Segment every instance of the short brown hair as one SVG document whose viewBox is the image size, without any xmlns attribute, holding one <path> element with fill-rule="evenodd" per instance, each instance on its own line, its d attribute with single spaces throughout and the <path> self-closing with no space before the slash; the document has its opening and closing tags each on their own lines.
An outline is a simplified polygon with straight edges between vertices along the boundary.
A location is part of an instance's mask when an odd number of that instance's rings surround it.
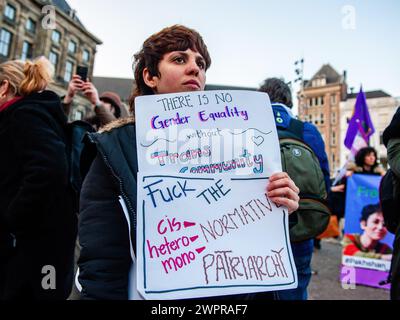
<svg viewBox="0 0 400 320">
<path fill-rule="evenodd" d="M 176 51 L 184 51 L 188 49 L 191 49 L 200 53 L 206 62 L 205 71 L 211 66 L 211 58 L 207 48 L 200 34 L 196 31 L 181 25 L 173 25 L 173 26 L 165 28 L 149 37 L 143 44 L 142 49 L 134 55 L 134 59 L 133 67 L 135 80 L 134 81 L 133 91 L 130 98 L 129 103 L 131 113 L 134 113 L 134 100 L 137 96 L 154 94 L 153 90 L 145 84 L 143 77 L 143 70 L 147 67 L 151 76 L 160 76 L 158 68 L 158 64 L 162 59 L 165 53 Z"/>
<path fill-rule="evenodd" d="M 290 88 L 286 82 L 282 79 L 276 78 L 267 78 L 263 83 L 259 89 L 259 91 L 267 93 L 269 96 L 271 103 L 281 103 L 285 105 L 290 108 L 294 107 L 293 106 L 292 97 Z"/>
</svg>

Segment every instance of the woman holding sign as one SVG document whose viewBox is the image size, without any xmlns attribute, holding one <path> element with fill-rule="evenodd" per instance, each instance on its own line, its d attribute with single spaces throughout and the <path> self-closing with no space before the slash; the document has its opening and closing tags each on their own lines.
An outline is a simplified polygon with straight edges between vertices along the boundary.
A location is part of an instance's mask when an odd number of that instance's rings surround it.
<svg viewBox="0 0 400 320">
<path fill-rule="evenodd" d="M 105 127 L 100 133 L 90 135 L 86 152 L 94 158 L 84 182 L 81 195 L 80 222 L 79 238 L 82 249 L 79 261 L 79 281 L 82 286 L 82 298 L 87 299 L 117 299 L 140 298 L 129 294 L 128 287 L 130 270 L 134 262 L 134 255 L 136 232 L 136 180 L 138 168 L 134 118 L 115 122 Z M 178 25 L 164 29 L 148 38 L 144 43 L 142 49 L 135 55 L 134 72 L 135 76 L 134 91 L 130 103 L 132 113 L 134 113 L 134 97 L 146 95 L 198 91 L 205 90 L 206 70 L 210 67 L 211 59 L 201 36 L 194 30 Z M 270 182 L 266 191 L 270 199 L 277 204 L 286 206 L 290 213 L 298 208 L 298 189 L 286 173 L 281 172 L 271 175 Z M 123 199 L 126 206 L 127 218 L 118 199 Z"/>
</svg>

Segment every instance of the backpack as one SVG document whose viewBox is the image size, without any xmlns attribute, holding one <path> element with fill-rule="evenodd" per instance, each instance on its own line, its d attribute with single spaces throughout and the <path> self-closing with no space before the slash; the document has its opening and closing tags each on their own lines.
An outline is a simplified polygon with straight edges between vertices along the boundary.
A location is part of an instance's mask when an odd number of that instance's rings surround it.
<svg viewBox="0 0 400 320">
<path fill-rule="evenodd" d="M 382 177 L 379 188 L 379 193 L 380 203 L 384 219 L 386 225 L 388 230 L 394 234 L 396 231 L 400 223 L 400 210 L 399 212 L 400 204 L 400 196 L 397 190 L 399 190 L 400 182 L 399 178 L 397 177 L 391 169 L 389 169 L 386 174 Z"/>
<path fill-rule="evenodd" d="M 283 171 L 287 172 L 296 185 L 300 190 L 300 194 L 299 209 L 290 215 L 297 215 L 297 224 L 290 228 L 290 238 L 292 242 L 298 242 L 314 238 L 324 232 L 329 223 L 331 212 L 327 204 L 327 193 L 323 174 L 317 157 L 311 147 L 304 142 L 304 124 L 302 121 L 292 118 L 287 129 L 277 126 L 280 145 L 282 168 Z"/>
<path fill-rule="evenodd" d="M 95 130 L 88 122 L 80 120 L 76 120 L 67 124 L 66 128 L 67 144 L 67 152 L 69 168 L 69 182 L 78 200 L 79 198 L 83 180 L 81 173 L 81 157 L 84 146 L 83 140 L 86 134 L 91 132 L 95 132 Z"/>
</svg>

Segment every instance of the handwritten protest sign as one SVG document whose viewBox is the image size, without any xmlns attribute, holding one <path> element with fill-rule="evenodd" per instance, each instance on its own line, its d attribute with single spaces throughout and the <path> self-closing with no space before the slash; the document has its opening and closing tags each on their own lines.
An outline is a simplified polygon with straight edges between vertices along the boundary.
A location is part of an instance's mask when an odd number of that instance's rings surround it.
<svg viewBox="0 0 400 320">
<path fill-rule="evenodd" d="M 215 296 L 296 288 L 297 284 L 296 271 L 289 242 L 287 209 L 271 203 L 265 193 L 269 175 L 281 171 L 280 150 L 274 117 L 268 96 L 264 93 L 245 91 L 208 91 L 144 96 L 135 99 L 136 131 L 139 169 L 137 203 L 137 270 L 135 280 L 141 296 L 147 299 L 173 299 Z"/>
<path fill-rule="evenodd" d="M 260 92 L 244 91 L 204 91 L 159 95 L 140 96 L 135 100 L 139 170 L 149 172 L 170 172 L 211 174 L 218 173 L 253 174 L 265 173 L 268 175 L 281 170 L 279 152 L 270 152 L 278 149 L 278 141 L 273 114 L 268 95 Z"/>
<path fill-rule="evenodd" d="M 137 280 L 138 290 L 145 299 L 176 299 L 214 296 L 295 288 L 297 284 L 296 271 L 291 252 L 288 231 L 288 216 L 286 208 L 277 206 L 271 202 L 265 193 L 268 177 L 259 175 L 246 178 L 228 174 L 208 176 L 202 175 L 145 175 L 139 171 L 138 180 L 137 245 Z"/>
<path fill-rule="evenodd" d="M 354 174 L 347 179 L 344 238 L 343 241 L 343 249 L 341 273 L 341 279 L 343 283 L 359 284 L 386 289 L 390 289 L 390 284 L 380 285 L 380 282 L 386 280 L 390 269 L 392 246 L 394 236 L 388 232 L 384 224 L 383 216 L 379 208 L 379 187 L 381 176 L 362 174 Z M 370 244 L 368 248 L 364 247 L 366 243 Z"/>
</svg>

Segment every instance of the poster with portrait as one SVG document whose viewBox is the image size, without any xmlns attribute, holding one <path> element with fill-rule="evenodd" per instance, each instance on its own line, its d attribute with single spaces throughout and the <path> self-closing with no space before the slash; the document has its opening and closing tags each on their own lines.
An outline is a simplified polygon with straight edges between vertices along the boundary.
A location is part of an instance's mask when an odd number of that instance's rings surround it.
<svg viewBox="0 0 400 320">
<path fill-rule="evenodd" d="M 352 282 L 358 284 L 380 288 L 389 289 L 391 286 L 383 283 L 387 278 L 391 263 L 393 236 L 385 226 L 383 216 L 379 206 L 379 187 L 381 176 L 364 174 L 354 174 L 347 179 L 344 235 L 342 242 L 342 257 L 341 278 L 342 282 Z"/>
</svg>

